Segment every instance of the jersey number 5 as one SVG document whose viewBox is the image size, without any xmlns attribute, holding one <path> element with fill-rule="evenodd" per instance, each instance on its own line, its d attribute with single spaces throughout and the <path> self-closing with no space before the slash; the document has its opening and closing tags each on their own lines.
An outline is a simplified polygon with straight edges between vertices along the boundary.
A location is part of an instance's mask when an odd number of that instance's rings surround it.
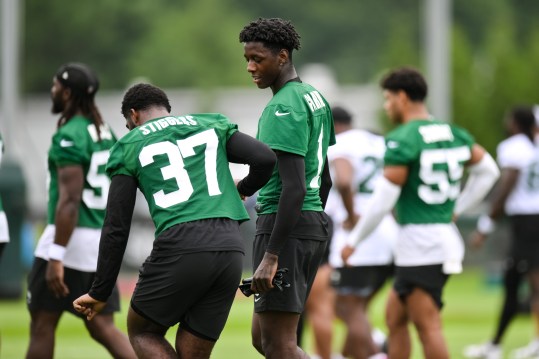
<svg viewBox="0 0 539 359">
<path fill-rule="evenodd" d="M 458 196 L 460 192 L 460 182 L 463 176 L 463 171 L 464 163 L 470 159 L 471 153 L 468 147 L 463 146 L 461 147 L 436 149 L 430 149 L 422 151 L 420 159 L 420 167 L 419 176 L 423 184 L 418 186 L 418 195 L 426 204 L 440 204 L 444 203 L 448 200 L 455 200 Z"/>
<path fill-rule="evenodd" d="M 108 176 L 104 173 L 104 169 L 109 157 L 109 151 L 106 150 L 94 152 L 92 155 L 90 165 L 86 179 L 91 187 L 83 190 L 82 194 L 82 198 L 84 202 L 89 208 L 103 210 L 106 208 L 107 201 L 110 182 Z M 99 188 L 101 192 L 96 192 Z"/>
</svg>

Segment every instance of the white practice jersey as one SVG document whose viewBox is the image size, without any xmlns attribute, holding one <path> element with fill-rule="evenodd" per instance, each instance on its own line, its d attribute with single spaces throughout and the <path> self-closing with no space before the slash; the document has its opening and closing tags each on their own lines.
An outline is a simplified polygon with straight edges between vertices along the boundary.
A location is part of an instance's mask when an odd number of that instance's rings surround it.
<svg viewBox="0 0 539 359">
<path fill-rule="evenodd" d="M 507 215 L 531 214 L 539 214 L 539 149 L 537 145 L 531 142 L 529 138 L 523 134 L 518 134 L 510 137 L 499 144 L 497 148 L 497 160 L 501 169 L 510 168 L 519 170 L 519 176 L 515 186 L 506 201 L 505 206 L 505 211 Z"/>
<path fill-rule="evenodd" d="M 361 216 L 363 212 L 367 207 L 375 185 L 382 175 L 385 144 L 383 137 L 360 129 L 352 129 L 336 135 L 336 144 L 328 149 L 328 156 L 330 167 L 333 160 L 337 158 L 347 159 L 352 165 L 354 172 L 354 176 L 352 185 L 355 190 L 354 204 L 355 212 Z M 385 265 L 393 262 L 393 250 L 398 232 L 398 227 L 392 215 L 388 214 L 372 234 L 359 244 L 349 261 L 350 265 L 357 266 Z M 334 233 L 332 238 L 329 263 L 334 267 L 342 267 L 341 251 L 344 246 L 350 232 L 342 228 L 342 222 L 348 217 L 340 195 L 336 189 L 332 188 L 329 195 L 325 210 L 334 222 Z"/>
</svg>

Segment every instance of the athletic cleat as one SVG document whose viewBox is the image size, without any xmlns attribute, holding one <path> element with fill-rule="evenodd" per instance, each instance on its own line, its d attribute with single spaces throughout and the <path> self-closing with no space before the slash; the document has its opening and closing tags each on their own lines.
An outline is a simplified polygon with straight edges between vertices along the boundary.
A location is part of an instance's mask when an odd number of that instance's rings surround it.
<svg viewBox="0 0 539 359">
<path fill-rule="evenodd" d="M 522 359 L 535 358 L 539 357 L 539 339 L 534 339 L 536 340 L 533 340 L 527 345 L 523 347 L 519 348 L 516 349 L 511 352 L 510 358 L 515 359 Z"/>
<path fill-rule="evenodd" d="M 463 357 L 471 359 L 502 359 L 502 349 L 500 345 L 496 345 L 488 341 L 487 343 L 471 345 L 466 347 L 463 351 Z"/>
</svg>

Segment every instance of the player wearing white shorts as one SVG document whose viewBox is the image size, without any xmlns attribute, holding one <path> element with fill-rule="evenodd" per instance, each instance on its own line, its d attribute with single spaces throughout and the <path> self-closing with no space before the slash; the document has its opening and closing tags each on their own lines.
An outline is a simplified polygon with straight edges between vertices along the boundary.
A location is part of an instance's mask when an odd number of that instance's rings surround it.
<svg viewBox="0 0 539 359">
<path fill-rule="evenodd" d="M 384 174 L 376 185 L 368 208 L 350 235 L 349 243 L 342 251 L 343 259 L 347 262 L 358 244 L 368 236 L 394 206 L 397 221 L 400 227 L 395 254 L 395 279 L 387 304 L 386 319 L 389 329 L 389 358 L 409 358 L 411 351 L 411 341 L 408 325 L 411 320 L 417 332 L 426 358 L 450 358 L 443 334 L 440 310 L 442 306 L 442 293 L 449 274 L 461 272 L 464 250 L 462 240 L 453 222 L 454 218 L 482 200 L 499 176 L 499 171 L 492 157 L 462 128 L 434 119 L 426 108 L 427 85 L 422 75 L 415 69 L 405 67 L 389 72 L 381 82 L 385 100 L 384 107 L 389 117 L 398 126 L 386 136 L 386 152 L 384 156 Z M 466 166 L 469 170 L 469 177 L 461 194 L 461 184 Z"/>
</svg>

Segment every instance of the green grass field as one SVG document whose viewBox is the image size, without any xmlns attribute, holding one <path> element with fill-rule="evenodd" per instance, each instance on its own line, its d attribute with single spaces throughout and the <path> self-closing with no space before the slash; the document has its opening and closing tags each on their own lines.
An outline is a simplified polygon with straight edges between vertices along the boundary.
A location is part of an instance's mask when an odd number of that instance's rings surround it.
<svg viewBox="0 0 539 359">
<path fill-rule="evenodd" d="M 486 340 L 493 333 L 501 298 L 501 288 L 494 285 L 487 285 L 481 272 L 477 270 L 467 269 L 465 273 L 451 278 L 446 288 L 445 297 L 445 307 L 443 311 L 444 329 L 452 358 L 461 358 L 461 350 L 465 345 Z M 250 324 L 252 308 L 252 300 L 239 295 L 234 304 L 226 327 L 214 350 L 212 358 L 219 359 L 247 359 L 260 357 L 250 345 Z M 24 301 L 0 301 L 0 333 L 1 337 L 0 358 L 7 359 L 23 358 L 28 342 L 29 317 Z M 109 354 L 89 338 L 81 321 L 73 316 L 66 314 L 62 319 L 57 332 L 56 359 L 81 359 L 108 358 Z M 533 334 L 531 318 L 523 314 L 513 322 L 504 340 L 504 348 L 506 355 L 514 348 L 527 344 Z M 374 325 L 385 331 L 383 317 L 386 291 L 378 296 L 371 309 L 371 315 Z M 343 327 L 339 322 L 335 322 L 335 334 L 334 347 L 337 352 L 343 337 Z M 116 317 L 118 325 L 125 331 L 125 319 L 128 297 L 123 300 L 123 311 Z M 304 340 L 306 350 L 310 353 L 312 346 L 311 333 L 307 327 Z M 415 341 L 413 351 L 413 358 L 422 358 L 421 350 Z M 169 341 L 174 339 L 175 327 L 168 332 Z"/>
</svg>

